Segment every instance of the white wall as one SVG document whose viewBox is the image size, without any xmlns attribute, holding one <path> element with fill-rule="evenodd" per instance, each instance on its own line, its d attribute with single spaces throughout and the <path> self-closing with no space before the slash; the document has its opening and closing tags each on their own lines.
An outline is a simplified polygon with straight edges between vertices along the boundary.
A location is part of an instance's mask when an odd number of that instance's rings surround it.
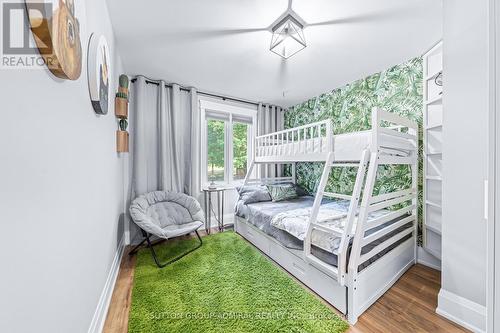
<svg viewBox="0 0 500 333">
<path fill-rule="evenodd" d="M 438 311 L 459 322 L 477 330 L 484 329 L 482 313 L 486 304 L 486 282 L 487 226 L 484 216 L 484 181 L 488 176 L 488 102 L 489 98 L 488 85 L 489 76 L 488 59 L 488 1 L 444 0 L 444 25 L 443 29 L 444 65 L 443 172 L 443 215 L 442 238 L 442 290 L 439 297 Z"/>
<path fill-rule="evenodd" d="M 0 255 L 0 332 L 84 332 L 88 330 L 123 232 L 120 220 L 123 212 L 123 194 L 124 160 L 115 152 L 115 137 L 116 123 L 113 109 L 105 116 L 95 116 L 89 100 L 86 75 L 86 51 L 88 39 L 82 42 L 85 55 L 82 77 L 76 82 L 58 80 L 45 70 L 0 70 L 0 108 L 1 112 L 0 131 L 0 197 L 2 248 Z M 118 74 L 122 71 L 121 61 L 115 51 L 114 39 L 105 2 L 101 0 L 86 0 L 87 31 L 106 34 L 112 55 L 112 91 L 116 90 Z"/>
</svg>

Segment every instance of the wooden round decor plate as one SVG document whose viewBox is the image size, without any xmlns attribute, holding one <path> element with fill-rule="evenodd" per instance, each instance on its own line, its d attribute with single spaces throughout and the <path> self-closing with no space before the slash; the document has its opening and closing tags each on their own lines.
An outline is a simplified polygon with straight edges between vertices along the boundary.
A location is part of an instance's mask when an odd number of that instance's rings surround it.
<svg viewBox="0 0 500 333">
<path fill-rule="evenodd" d="M 62 79 L 69 80 L 76 80 L 80 77 L 82 69 L 82 54 L 80 17 L 84 11 L 84 3 L 80 3 L 78 7 L 76 2 L 84 0 L 61 0 L 57 1 L 25 0 L 26 8 L 35 43 L 49 70 L 56 76 Z"/>
</svg>

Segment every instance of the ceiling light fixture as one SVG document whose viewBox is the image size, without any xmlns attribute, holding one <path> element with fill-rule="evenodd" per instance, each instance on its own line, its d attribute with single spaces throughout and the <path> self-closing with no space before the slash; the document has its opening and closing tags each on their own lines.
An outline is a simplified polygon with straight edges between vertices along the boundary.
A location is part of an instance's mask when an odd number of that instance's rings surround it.
<svg viewBox="0 0 500 333">
<path fill-rule="evenodd" d="M 304 27 L 303 20 L 294 13 L 294 12 L 289 9 L 283 19 L 279 20 L 272 28 L 272 36 L 270 48 L 270 51 L 286 59 L 290 57 L 303 49 L 307 46 L 306 43 L 303 31 Z"/>
</svg>

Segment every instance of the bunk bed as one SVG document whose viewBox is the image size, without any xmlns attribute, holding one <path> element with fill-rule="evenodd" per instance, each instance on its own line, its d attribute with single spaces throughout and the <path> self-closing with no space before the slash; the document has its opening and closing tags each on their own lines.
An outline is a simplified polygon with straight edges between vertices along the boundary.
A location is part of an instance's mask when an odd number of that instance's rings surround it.
<svg viewBox="0 0 500 333">
<path fill-rule="evenodd" d="M 418 125 L 413 121 L 375 107 L 372 111 L 371 130 L 334 135 L 331 121 L 327 120 L 260 136 L 255 139 L 253 157 L 240 192 L 251 186 L 290 182 L 295 184 L 295 162 L 324 162 L 323 171 L 314 197 L 302 197 L 291 201 L 237 204 L 235 216 L 235 230 L 242 236 L 345 315 L 350 323 L 354 324 L 360 315 L 395 283 L 403 273 L 416 262 L 418 153 Z M 373 195 L 378 166 L 389 164 L 409 165 L 413 181 L 411 187 L 388 193 Z M 302 240 L 270 225 L 277 214 L 303 208 L 309 209 L 305 225 L 305 234 Z M 331 169 L 357 167 L 355 184 L 351 195 L 329 192 L 325 190 Z M 266 164 L 291 164 L 291 176 L 262 177 L 255 166 Z M 324 215 L 329 213 L 329 205 L 341 213 L 325 223 Z M 325 247 L 325 241 L 336 246 Z"/>
</svg>

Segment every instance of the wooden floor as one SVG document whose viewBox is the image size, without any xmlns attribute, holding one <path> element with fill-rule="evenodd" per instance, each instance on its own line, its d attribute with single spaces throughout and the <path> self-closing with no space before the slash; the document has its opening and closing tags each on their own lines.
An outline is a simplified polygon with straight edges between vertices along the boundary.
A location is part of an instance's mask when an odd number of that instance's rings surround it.
<svg viewBox="0 0 500 333">
<path fill-rule="evenodd" d="M 371 332 L 375 333 L 382 332 L 470 332 L 436 314 L 435 310 L 437 306 L 437 297 L 440 287 L 441 276 L 439 271 L 417 264 L 408 271 L 374 304 L 361 316 L 355 326 L 350 328 L 347 332 L 352 333 Z"/>
<path fill-rule="evenodd" d="M 404 332 L 469 332 L 435 313 L 437 302 L 437 296 L 440 286 L 440 272 L 421 265 L 415 265 L 399 279 L 397 283 L 363 314 L 355 325 L 350 327 L 348 333 L 373 333 Z M 124 333 L 128 331 L 128 319 L 130 307 L 136 256 L 128 256 L 128 248 L 124 254 L 104 327 L 103 333 Z M 333 311 L 339 312 L 332 307 Z"/>
</svg>

